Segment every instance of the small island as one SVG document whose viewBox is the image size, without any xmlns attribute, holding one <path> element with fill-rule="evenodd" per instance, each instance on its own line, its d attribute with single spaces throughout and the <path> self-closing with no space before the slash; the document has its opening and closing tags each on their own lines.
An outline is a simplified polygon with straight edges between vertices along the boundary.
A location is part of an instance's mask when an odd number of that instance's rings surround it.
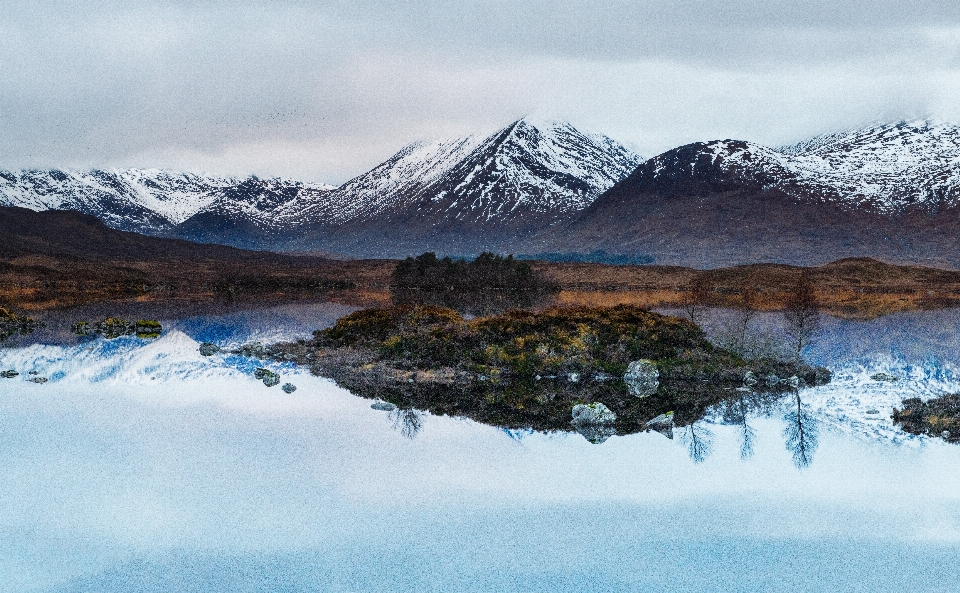
<svg viewBox="0 0 960 593">
<path fill-rule="evenodd" d="M 621 434 L 652 428 L 649 421 L 668 414 L 672 424 L 685 425 L 700 419 L 708 408 L 728 398 L 760 393 L 779 395 L 803 385 L 817 385 L 829 382 L 829 372 L 798 360 L 748 359 L 711 344 L 697 325 L 683 318 L 655 313 L 637 306 L 547 308 L 541 311 L 512 309 L 497 315 L 467 319 L 452 309 L 429 305 L 408 304 L 360 310 L 337 321 L 333 327 L 315 332 L 313 339 L 275 345 L 267 350 L 271 356 L 309 366 L 314 374 L 329 377 L 358 395 L 386 402 L 402 409 L 422 409 L 437 414 L 466 417 L 505 428 L 532 428 L 538 430 L 571 430 L 571 420 L 576 414 L 584 423 L 608 424 Z"/>
</svg>

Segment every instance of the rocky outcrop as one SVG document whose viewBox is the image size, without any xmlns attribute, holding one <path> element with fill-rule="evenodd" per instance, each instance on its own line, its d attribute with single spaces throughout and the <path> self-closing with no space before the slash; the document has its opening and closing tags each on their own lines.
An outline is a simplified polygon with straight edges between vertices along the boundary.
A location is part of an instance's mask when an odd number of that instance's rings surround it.
<svg viewBox="0 0 960 593">
<path fill-rule="evenodd" d="M 280 384 L 280 377 L 277 373 L 265 368 L 257 368 L 254 372 L 254 378 L 262 380 L 265 386 L 270 387 Z"/>
<path fill-rule="evenodd" d="M 587 404 L 579 404 L 574 406 L 572 410 L 573 424 L 608 424 L 616 421 L 616 414 L 603 404 L 598 402 Z"/>
</svg>

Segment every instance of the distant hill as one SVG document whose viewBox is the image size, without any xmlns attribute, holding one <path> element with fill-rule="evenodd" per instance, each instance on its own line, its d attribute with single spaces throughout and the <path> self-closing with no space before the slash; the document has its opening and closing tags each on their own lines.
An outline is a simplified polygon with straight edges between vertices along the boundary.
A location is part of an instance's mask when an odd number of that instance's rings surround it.
<svg viewBox="0 0 960 593">
<path fill-rule="evenodd" d="M 19 207 L 0 207 L 0 258 L 7 259 L 36 255 L 94 261 L 130 261 L 163 262 L 215 260 L 230 262 L 252 261 L 275 262 L 291 262 L 300 259 L 268 252 L 253 252 L 220 245 L 205 245 L 183 240 L 160 238 L 110 228 L 94 216 L 67 210 L 54 210 L 39 212 Z"/>
<path fill-rule="evenodd" d="M 386 288 L 393 262 L 365 261 L 336 261 L 313 257 L 300 257 L 261 251 L 247 251 L 227 246 L 200 244 L 182 240 L 153 237 L 110 228 L 97 218 L 77 212 L 56 210 L 37 212 L 24 208 L 0 207 L 0 306 L 30 309 L 60 307 L 100 301 L 123 300 L 217 299 L 232 301 L 253 296 L 261 304 L 272 300 L 308 297 L 319 298 L 333 290 L 345 290 L 358 287 Z"/>
</svg>

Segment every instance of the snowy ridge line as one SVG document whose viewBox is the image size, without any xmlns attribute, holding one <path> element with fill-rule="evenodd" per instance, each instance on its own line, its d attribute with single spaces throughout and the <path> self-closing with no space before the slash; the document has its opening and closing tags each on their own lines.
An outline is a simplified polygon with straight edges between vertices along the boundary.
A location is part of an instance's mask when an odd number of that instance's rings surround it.
<svg viewBox="0 0 960 593">
<path fill-rule="evenodd" d="M 213 205 L 226 191 L 258 178 L 254 177 L 246 178 L 207 176 L 165 169 L 119 169 L 82 171 L 53 169 L 47 170 L 0 171 L 0 205 L 24 207 L 39 211 L 54 209 L 70 209 L 97 216 L 112 226 L 132 230 L 177 225 Z M 312 191 L 327 191 L 335 187 L 327 184 L 307 183 L 277 178 L 266 181 L 279 186 L 290 186 Z"/>
<path fill-rule="evenodd" d="M 410 144 L 379 166 L 311 202 L 303 202 L 296 218 L 335 224 L 374 219 L 402 212 L 427 211 L 444 212 L 459 220 L 495 221 L 510 218 L 522 211 L 558 214 L 582 210 L 604 191 L 631 172 L 641 161 L 640 157 L 607 137 L 597 134 L 583 134 L 569 124 L 561 122 L 534 123 L 524 118 L 487 137 L 476 136 Z M 284 213 L 283 224 L 296 224 L 299 220 Z"/>
<path fill-rule="evenodd" d="M 778 189 L 788 194 L 815 198 L 886 214 L 896 214 L 915 206 L 929 210 L 945 206 L 952 207 L 960 205 L 960 126 L 922 120 L 874 126 L 858 130 L 824 135 L 788 147 L 772 148 L 749 142 L 724 140 L 701 143 L 701 154 L 707 154 L 713 165 L 733 178 L 761 183 L 764 189 Z M 653 175 L 656 180 L 667 168 L 670 152 L 653 158 Z M 692 163 L 690 171 L 695 172 L 697 163 Z"/>
<path fill-rule="evenodd" d="M 355 224 L 423 223 L 422 233 L 446 221 L 485 224 L 523 222 L 525 231 L 547 228 L 590 206 L 603 193 L 637 170 L 646 178 L 672 184 L 686 174 L 694 181 L 734 180 L 754 189 L 780 191 L 788 196 L 892 215 L 913 210 L 933 212 L 960 206 L 960 126 L 925 120 L 898 122 L 827 134 L 787 147 L 771 148 L 745 141 L 725 140 L 698 143 L 663 153 L 647 161 L 604 135 L 580 132 L 568 123 L 521 119 L 492 134 L 409 144 L 383 163 L 339 187 L 280 179 L 213 177 L 160 169 L 0 172 L 0 205 L 22 206 L 36 210 L 71 209 L 96 216 L 112 227 L 146 233 L 258 245 L 262 242 L 296 240 L 305 231 Z M 235 229 L 236 236 L 217 237 L 218 229 Z"/>
</svg>

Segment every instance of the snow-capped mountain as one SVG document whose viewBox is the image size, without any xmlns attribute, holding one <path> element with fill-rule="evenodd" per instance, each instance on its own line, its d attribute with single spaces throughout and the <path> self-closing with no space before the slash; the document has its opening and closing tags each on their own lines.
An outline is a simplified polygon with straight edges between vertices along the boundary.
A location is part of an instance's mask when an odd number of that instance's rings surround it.
<svg viewBox="0 0 960 593">
<path fill-rule="evenodd" d="M 35 209 L 73 209 L 94 215 L 115 228 L 250 248 L 282 250 L 322 250 L 357 256 L 395 257 L 426 251 L 467 254 L 485 250 L 525 252 L 606 250 L 615 253 L 644 253 L 664 263 L 726 265 L 759 260 L 808 263 L 858 256 L 882 257 L 894 261 L 960 265 L 960 184 L 960 126 L 927 121 L 899 122 L 822 136 L 792 146 L 773 148 L 735 139 L 701 142 L 675 148 L 642 163 L 637 155 L 605 136 L 581 133 L 569 124 L 521 119 L 492 134 L 411 144 L 378 166 L 338 187 L 280 179 L 210 177 L 155 169 L 76 172 L 59 170 L 0 172 L 0 205 L 17 205 Z"/>
<path fill-rule="evenodd" d="M 818 138 L 789 147 L 777 149 L 735 139 L 695 143 L 673 149 L 648 160 L 567 224 L 540 234 L 532 249 L 602 249 L 652 255 L 660 262 L 706 266 L 732 265 L 756 261 L 774 261 L 803 264 L 823 263 L 843 257 L 872 256 L 899 262 L 960 265 L 960 246 L 955 238 L 960 222 L 960 126 L 922 121 L 882 125 Z"/>
<path fill-rule="evenodd" d="M 293 225 L 305 222 L 304 214 L 307 205 L 326 203 L 325 197 L 334 187 L 326 184 L 311 184 L 281 179 L 263 179 L 252 177 L 232 185 L 214 190 L 208 194 L 209 202 L 187 219 L 177 225 L 171 234 L 177 237 L 202 242 L 213 242 L 248 248 L 261 249 L 282 243 Z"/>
<path fill-rule="evenodd" d="M 642 159 L 606 136 L 581 133 L 567 123 L 537 123 L 524 118 L 490 135 L 411 144 L 382 164 L 339 187 L 280 179 L 212 177 L 154 169 L 0 172 L 0 205 L 22 206 L 36 210 L 71 209 L 96 216 L 113 228 L 252 248 L 326 250 L 364 255 L 402 255 L 413 249 L 457 250 L 496 249 L 511 237 L 521 236 L 566 219 L 631 172 Z"/>
<path fill-rule="evenodd" d="M 75 210 L 96 216 L 114 228 L 152 233 L 161 232 L 181 223 L 214 200 L 214 191 L 238 184 L 239 180 L 231 178 L 211 177 L 159 169 L 94 170 L 85 172 L 53 170 L 0 171 L 0 205 L 25 207 L 35 210 Z"/>
<path fill-rule="evenodd" d="M 524 118 L 490 135 L 409 145 L 381 165 L 319 198 L 318 202 L 303 205 L 298 217 L 314 228 L 305 235 L 329 249 L 346 249 L 353 253 L 383 256 L 401 255 L 427 249 L 468 254 L 482 249 L 502 249 L 536 230 L 569 218 L 633 170 L 642 159 L 632 152 L 604 135 L 581 133 L 569 124 L 557 122 L 538 123 Z"/>
<path fill-rule="evenodd" d="M 922 120 L 875 126 L 849 132 L 818 137 L 796 145 L 778 149 L 786 158 L 788 166 L 810 191 L 818 191 L 825 197 L 841 200 L 850 205 L 888 213 L 902 212 L 912 208 L 931 210 L 955 206 L 960 200 L 960 126 Z"/>
<path fill-rule="evenodd" d="M 35 210 L 75 210 L 98 217 L 111 227 L 151 234 L 179 234 L 178 227 L 198 214 L 208 212 L 229 212 L 233 218 L 250 220 L 255 226 L 262 225 L 278 211 L 296 201 L 301 192 L 321 192 L 333 188 L 329 185 L 304 183 L 290 180 L 206 176 L 162 169 L 132 169 L 75 171 L 53 170 L 0 171 L 0 205 L 25 207 Z"/>
<path fill-rule="evenodd" d="M 625 186 L 650 190 L 681 192 L 693 189 L 715 191 L 741 190 L 749 188 L 767 191 L 776 190 L 800 199 L 835 203 L 865 211 L 894 215 L 916 208 L 931 211 L 960 204 L 960 126 L 924 121 L 915 121 L 874 126 L 859 130 L 823 136 L 791 146 L 775 149 L 740 140 L 723 140 L 692 144 L 669 151 L 651 159 L 623 182 Z"/>
<path fill-rule="evenodd" d="M 561 215 L 583 209 L 599 195 L 631 172 L 642 161 L 637 155 L 605 136 L 581 133 L 569 124 L 557 122 L 537 123 L 523 118 L 487 137 L 473 136 L 454 140 L 411 144 L 383 164 L 343 185 L 329 196 L 336 222 L 368 219 L 394 213 L 428 212 L 476 222 L 503 221 L 530 213 Z"/>
</svg>

